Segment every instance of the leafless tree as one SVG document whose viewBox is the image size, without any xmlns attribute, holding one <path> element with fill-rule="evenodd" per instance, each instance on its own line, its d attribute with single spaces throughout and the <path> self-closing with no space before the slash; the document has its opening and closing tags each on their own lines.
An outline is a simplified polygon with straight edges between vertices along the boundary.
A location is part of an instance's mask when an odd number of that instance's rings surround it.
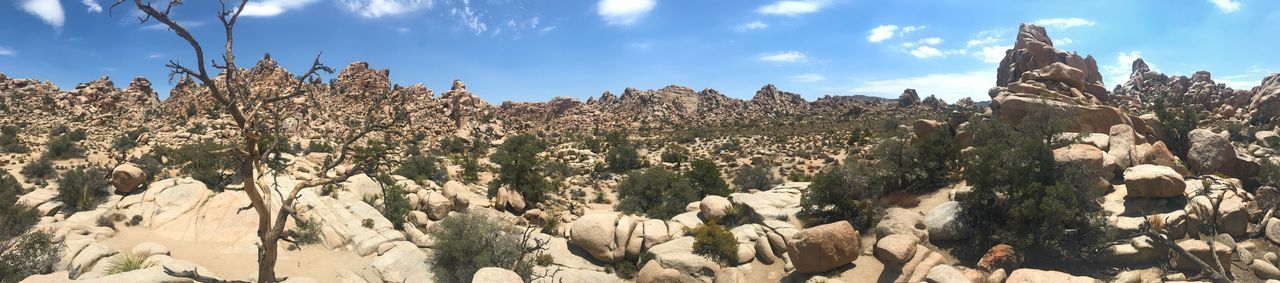
<svg viewBox="0 0 1280 283">
<path fill-rule="evenodd" d="M 370 168 L 367 163 L 385 160 L 380 158 L 357 158 L 353 150 L 364 142 L 377 136 L 388 137 L 408 119 L 403 109 L 404 97 L 389 89 L 363 97 L 357 105 L 345 105 L 350 109 L 355 108 L 364 113 L 343 122 L 346 132 L 333 136 L 339 146 L 333 157 L 326 161 L 317 172 L 316 178 L 304 181 L 291 188 L 269 188 L 258 183 L 259 177 L 269 171 L 264 167 L 280 154 L 275 146 L 261 144 L 265 135 L 269 135 L 273 129 L 280 129 L 282 121 L 280 113 L 289 107 L 309 107 L 315 103 L 297 105 L 287 104 L 296 99 L 317 100 L 317 91 L 306 82 L 319 82 L 321 73 L 333 73 L 333 69 L 321 63 L 318 54 L 308 70 L 296 77 L 296 84 L 277 90 L 265 91 L 252 88 L 246 72 L 237 65 L 234 50 L 234 27 L 249 0 L 220 0 L 221 7 L 218 18 L 225 32 L 224 45 L 220 59 L 206 61 L 205 51 L 189 30 L 170 17 L 172 9 L 183 4 L 183 0 L 169 0 L 162 6 L 155 6 L 150 1 L 132 0 L 132 4 L 144 14 L 138 19 L 142 23 L 158 21 L 191 46 L 196 62 L 193 68 L 172 60 L 165 65 L 171 70 L 171 77 L 191 77 L 199 82 L 221 111 L 232 121 L 238 132 L 238 143 L 232 151 L 239 161 L 236 171 L 243 183 L 243 190 L 252 202 L 250 206 L 258 216 L 257 234 L 261 242 L 258 248 L 258 282 L 272 282 L 282 280 L 275 275 L 278 246 L 290 217 L 298 218 L 293 206 L 301 190 L 341 182 Z M 273 197 L 278 197 L 279 209 L 272 212 Z M 130 0 L 118 0 L 111 6 L 112 10 Z M 210 66 L 221 73 L 216 77 L 209 72 Z M 339 169 L 339 164 L 356 163 L 345 169 Z M 180 274 L 190 278 L 200 278 L 198 274 Z M 285 142 L 278 136 L 273 142 Z"/>
<path fill-rule="evenodd" d="M 1177 244 L 1158 229 L 1155 224 L 1159 221 L 1152 221 L 1153 217 L 1148 217 L 1140 227 L 1138 234 L 1147 236 L 1160 245 L 1168 248 L 1177 254 L 1180 258 L 1198 266 L 1202 272 L 1192 279 L 1204 279 L 1214 282 L 1232 282 L 1230 270 L 1223 267 L 1217 254 L 1215 240 L 1218 222 L 1221 216 L 1219 210 L 1222 202 L 1226 197 L 1226 190 L 1215 196 L 1211 189 L 1212 181 L 1204 178 L 1202 189 L 1196 192 L 1194 196 L 1203 196 L 1209 199 L 1209 206 L 1205 207 L 1198 205 L 1194 205 L 1195 209 L 1194 213 L 1206 217 L 1202 223 L 1207 235 L 1206 240 L 1208 244 L 1211 264 L 1205 262 Z"/>
</svg>

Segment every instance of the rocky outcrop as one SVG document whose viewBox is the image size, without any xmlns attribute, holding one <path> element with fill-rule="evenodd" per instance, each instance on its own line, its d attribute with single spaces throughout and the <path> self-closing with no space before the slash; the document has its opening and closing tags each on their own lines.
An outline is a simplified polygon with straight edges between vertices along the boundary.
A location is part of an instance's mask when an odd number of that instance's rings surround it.
<svg viewBox="0 0 1280 283">
<path fill-rule="evenodd" d="M 1246 90 L 1235 90 L 1212 80 L 1211 74 L 1206 71 L 1199 71 L 1190 76 L 1169 76 L 1151 69 L 1143 59 L 1139 58 L 1132 63 L 1132 71 L 1128 81 L 1116 86 L 1112 94 L 1114 105 L 1127 106 L 1135 110 L 1144 109 L 1153 105 L 1157 99 L 1164 100 L 1168 107 L 1190 106 L 1195 110 L 1221 114 L 1228 113 L 1228 109 L 1240 109 L 1248 107 L 1250 92 Z M 1229 117 L 1234 115 L 1222 115 Z"/>
<path fill-rule="evenodd" d="M 1052 41 L 1043 27 L 1030 24 L 1021 24 L 1013 49 L 1007 50 L 1005 56 L 998 65 L 996 86 L 1003 87 L 1040 80 L 1066 83 L 1086 95 L 1085 100 L 1098 99 L 1105 99 L 1108 94 L 1095 60 L 1091 55 L 1082 57 L 1074 53 L 1069 53 L 1055 49 Z M 1052 66 L 1056 64 L 1061 66 Z"/>
<path fill-rule="evenodd" d="M 1256 161 L 1249 157 L 1238 154 L 1236 150 L 1227 137 L 1204 129 L 1194 129 L 1188 135 L 1188 141 L 1190 147 L 1186 156 L 1190 170 L 1204 174 L 1222 173 L 1235 178 L 1244 179 L 1249 179 L 1257 175 L 1259 169 Z"/>
<path fill-rule="evenodd" d="M 836 267 L 850 263 L 858 257 L 860 248 L 859 241 L 859 233 L 846 221 L 832 223 L 817 226 L 802 230 L 794 235 L 788 243 L 788 255 L 797 272 L 806 273 L 815 273 L 828 271 Z"/>
<path fill-rule="evenodd" d="M 1253 120 L 1268 121 L 1272 120 L 1280 115 L 1280 73 L 1272 74 L 1264 78 L 1262 84 L 1252 89 L 1252 95 L 1249 101 L 1250 116 Z"/>
<path fill-rule="evenodd" d="M 1166 166 L 1144 164 L 1129 168 L 1124 171 L 1124 182 L 1128 191 L 1126 197 L 1137 197 L 1164 198 L 1180 196 L 1184 193 L 1186 185 L 1181 174 Z"/>
<path fill-rule="evenodd" d="M 904 90 L 902 94 L 899 97 L 897 101 L 899 107 L 908 107 L 916 105 L 921 102 L 920 98 L 916 90 L 908 88 Z"/>
</svg>

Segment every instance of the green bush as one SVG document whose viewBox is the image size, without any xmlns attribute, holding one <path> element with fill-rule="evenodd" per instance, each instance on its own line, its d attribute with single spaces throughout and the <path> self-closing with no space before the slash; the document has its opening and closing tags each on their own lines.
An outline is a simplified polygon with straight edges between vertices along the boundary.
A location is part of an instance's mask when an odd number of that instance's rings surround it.
<svg viewBox="0 0 1280 283">
<path fill-rule="evenodd" d="M 170 157 L 176 164 L 180 164 L 180 172 L 202 182 L 213 191 L 221 191 L 230 183 L 238 162 L 227 151 L 229 147 L 213 141 L 204 140 L 196 143 L 183 145 L 170 153 L 160 153 L 164 156 Z"/>
<path fill-rule="evenodd" d="M 1189 132 L 1197 128 L 1200 118 L 1200 113 L 1189 105 L 1181 102 L 1181 96 L 1169 96 L 1167 90 L 1159 89 L 1156 94 L 1159 98 L 1154 100 L 1153 108 L 1155 113 L 1165 130 L 1164 141 L 1172 153 L 1183 159 L 1187 158 L 1186 156 L 1190 147 Z M 1173 105 L 1168 105 L 1166 100 L 1173 99 Z"/>
<path fill-rule="evenodd" d="M 606 151 L 605 161 L 610 172 L 617 173 L 622 173 L 641 168 L 643 165 L 639 155 L 635 147 L 629 144 L 614 145 L 607 153 Z"/>
<path fill-rule="evenodd" d="M 49 140 L 46 151 L 43 156 L 47 157 L 54 160 L 60 160 L 79 157 L 83 156 L 85 150 L 76 145 L 78 140 L 74 139 L 75 136 L 70 133 L 55 137 Z"/>
<path fill-rule="evenodd" d="M 111 259 L 111 261 L 106 270 L 106 275 L 111 275 L 133 271 L 150 267 L 153 264 L 145 262 L 147 258 L 141 255 L 132 253 L 120 253 Z"/>
<path fill-rule="evenodd" d="M 463 181 L 474 182 L 479 180 L 479 173 L 484 169 L 479 163 L 476 156 L 468 154 L 463 157 L 461 161 L 461 167 L 462 171 L 459 176 Z"/>
<path fill-rule="evenodd" d="M 713 222 L 709 222 L 694 230 L 694 235 L 693 252 L 719 262 L 723 265 L 727 266 L 731 266 L 737 263 L 738 242 L 730 232 L 722 226 Z"/>
<path fill-rule="evenodd" d="M 330 153 L 334 151 L 334 147 L 327 142 L 315 140 L 309 141 L 304 153 Z"/>
<path fill-rule="evenodd" d="M 506 140 L 489 159 L 499 166 L 496 178 L 491 186 L 496 189 L 497 187 L 506 186 L 520 193 L 527 202 L 531 204 L 540 203 L 544 197 L 550 190 L 551 186 L 544 178 L 542 170 L 542 160 L 536 156 L 546 150 L 546 145 L 540 140 L 533 136 L 527 135 L 517 135 Z"/>
<path fill-rule="evenodd" d="M 412 209 L 409 201 L 406 197 L 407 193 L 404 189 L 404 185 L 393 183 L 383 185 L 383 204 L 382 213 L 387 219 L 391 221 L 395 229 L 402 229 L 407 218 L 408 213 Z"/>
<path fill-rule="evenodd" d="M 421 182 L 426 181 L 432 181 L 443 184 L 442 183 L 448 181 L 448 173 L 443 165 L 439 163 L 435 157 L 422 155 L 409 156 L 393 173 L 407 178 L 413 180 Z"/>
<path fill-rule="evenodd" d="M 142 135 L 148 131 L 146 128 L 142 128 L 138 129 L 127 131 L 122 135 L 117 137 L 112 143 L 112 149 L 116 151 L 121 152 L 129 150 L 134 148 L 138 146 L 138 141 Z"/>
<path fill-rule="evenodd" d="M 688 203 L 700 200 L 703 196 L 689 184 L 688 180 L 665 169 L 655 167 L 631 172 L 618 186 L 618 194 L 619 202 L 616 209 L 623 212 L 637 214 L 643 214 L 654 219 L 668 219 L 685 211 L 685 207 Z"/>
<path fill-rule="evenodd" d="M 26 179 L 48 179 L 55 176 L 53 175 L 57 172 L 54 170 L 52 161 L 48 158 L 43 157 L 30 162 L 29 162 L 23 166 L 20 172 Z"/>
<path fill-rule="evenodd" d="M 92 167 L 88 169 L 73 169 L 62 173 L 61 177 L 57 180 L 60 193 L 59 199 L 65 204 L 63 210 L 72 213 L 91 209 L 103 200 L 109 195 L 108 170 L 100 167 Z"/>
<path fill-rule="evenodd" d="M 857 229 L 864 230 L 874 226 L 874 222 L 878 219 L 881 206 L 876 200 L 884 193 L 884 186 L 878 181 L 883 179 L 884 173 L 864 160 L 851 160 L 845 164 L 831 166 L 814 177 L 806 192 L 802 195 L 801 202 L 802 214 L 823 219 L 823 223 L 847 220 Z"/>
<path fill-rule="evenodd" d="M 290 235 L 291 233 L 293 241 L 299 245 L 308 245 L 319 244 L 322 240 L 321 236 L 322 236 L 321 224 L 319 219 L 311 218 L 306 221 L 298 223 L 297 227 L 291 230 Z"/>
<path fill-rule="evenodd" d="M 771 189 L 774 186 L 782 182 L 773 176 L 773 171 L 772 166 L 765 164 L 758 164 L 760 165 L 744 166 L 738 170 L 733 179 L 733 186 L 739 191 L 747 191 L 752 189 L 763 190 Z"/>
<path fill-rule="evenodd" d="M 499 267 L 512 269 L 523 278 L 530 278 L 535 257 L 521 258 L 524 245 L 520 240 L 521 230 L 515 226 L 499 218 L 476 212 L 468 212 L 449 216 L 426 232 L 435 240 L 435 252 L 426 260 L 435 275 L 435 280 L 439 282 L 471 282 L 473 274 L 483 267 Z"/>
<path fill-rule="evenodd" d="M 1259 173 L 1256 178 L 1259 185 L 1266 186 L 1280 187 L 1280 165 L 1273 162 L 1268 158 L 1259 158 Z"/>
<path fill-rule="evenodd" d="M 14 177 L 5 172 L 0 172 L 0 282 L 18 282 L 31 275 L 40 274 L 47 274 L 53 272 L 57 262 L 61 257 L 61 244 L 53 242 L 50 234 L 38 231 L 27 233 L 30 228 L 38 222 L 39 215 L 36 210 L 16 203 L 18 196 L 21 192 L 21 186 Z"/>
<path fill-rule="evenodd" d="M 461 138 L 452 136 L 444 138 L 440 142 L 440 150 L 446 153 L 453 154 L 462 154 L 467 152 L 467 141 Z"/>
<path fill-rule="evenodd" d="M 972 186 L 972 192 L 959 199 L 963 208 L 962 218 L 973 230 L 969 253 L 976 257 L 995 244 L 1004 243 L 1026 252 L 1025 258 L 1069 263 L 1086 261 L 1110 240 L 1096 192 L 1079 188 L 1087 187 L 1079 168 L 1060 165 L 1054 161 L 1052 150 L 1055 138 L 1066 127 L 1064 122 L 1041 117 L 1026 118 L 1020 132 L 1001 122 L 986 121 L 970 124 L 976 140 L 974 152 L 966 155 L 964 176 L 968 184 Z"/>
<path fill-rule="evenodd" d="M 952 173 L 959 170 L 959 151 L 948 129 L 939 129 L 925 137 L 921 137 L 911 143 L 906 143 L 906 133 L 899 130 L 896 137 L 886 139 L 875 146 L 871 153 L 871 158 L 875 159 L 885 174 L 883 184 L 889 192 L 898 191 L 921 192 L 931 191 L 946 186 L 952 179 Z"/>
<path fill-rule="evenodd" d="M 17 136 L 19 131 L 18 127 L 9 125 L 0 127 L 0 152 L 15 153 L 26 153 L 30 151 L 30 148 L 23 144 Z"/>
<path fill-rule="evenodd" d="M 690 170 L 685 175 L 693 189 L 699 190 L 702 196 L 711 195 L 727 196 L 732 192 L 714 163 L 708 160 L 701 159 L 690 162 Z"/>
<path fill-rule="evenodd" d="M 661 155 L 662 162 L 676 164 L 676 169 L 679 170 L 681 169 L 683 164 L 689 161 L 689 154 L 688 150 L 683 147 L 676 145 L 672 145 L 667 148 Z"/>
</svg>

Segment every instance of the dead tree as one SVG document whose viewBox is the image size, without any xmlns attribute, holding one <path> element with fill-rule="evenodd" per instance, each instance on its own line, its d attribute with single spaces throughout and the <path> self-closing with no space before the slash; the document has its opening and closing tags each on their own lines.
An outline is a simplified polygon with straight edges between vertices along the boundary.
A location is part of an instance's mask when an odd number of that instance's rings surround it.
<svg viewBox="0 0 1280 283">
<path fill-rule="evenodd" d="M 1225 191 L 1215 198 L 1211 190 L 1212 181 L 1205 179 L 1202 183 L 1204 187 L 1193 195 L 1198 196 L 1203 196 L 1210 200 L 1209 208 L 1195 205 L 1197 214 L 1207 217 L 1203 226 L 1208 234 L 1206 239 L 1212 264 L 1206 263 L 1175 243 L 1174 239 L 1170 239 L 1153 224 L 1152 217 L 1147 217 L 1145 222 L 1140 227 L 1138 234 L 1147 236 L 1158 244 L 1166 247 L 1177 254 L 1182 258 L 1200 267 L 1201 273 L 1192 279 L 1206 279 L 1213 282 L 1232 282 L 1230 270 L 1223 267 L 1217 253 L 1215 239 L 1217 232 L 1218 221 L 1221 216 L 1219 210 L 1221 203 L 1226 197 Z"/>
<path fill-rule="evenodd" d="M 333 156 L 323 164 L 314 179 L 306 180 L 291 188 L 268 188 L 258 183 L 258 178 L 269 171 L 263 167 L 280 153 L 273 146 L 260 144 L 271 129 L 279 129 L 281 121 L 279 113 L 285 109 L 285 104 L 297 99 L 317 101 L 316 92 L 306 81 L 319 81 L 321 73 L 333 73 L 333 69 L 322 64 L 317 56 L 308 70 L 296 77 L 296 84 L 280 90 L 263 91 L 252 88 L 248 76 L 235 62 L 233 29 L 248 0 L 241 0 L 228 6 L 227 0 L 222 0 L 218 18 L 225 32 L 225 41 L 220 59 L 206 61 L 204 49 L 188 30 L 169 16 L 172 9 L 182 5 L 183 0 L 170 0 L 163 6 L 156 7 L 149 1 L 133 0 L 132 4 L 143 13 L 139 22 L 158 21 L 191 46 L 196 62 L 193 68 L 172 60 L 165 65 L 171 70 L 170 77 L 190 77 L 199 81 L 220 110 L 232 121 L 238 132 L 238 143 L 232 150 L 239 162 L 235 169 L 251 202 L 250 207 L 258 216 L 257 234 L 259 241 L 257 282 L 271 282 L 282 280 L 275 275 L 278 246 L 290 217 L 298 218 L 293 206 L 301 190 L 341 182 L 372 167 L 360 163 L 379 162 L 377 158 L 356 158 L 353 149 L 374 136 L 388 137 L 408 119 L 403 110 L 404 97 L 390 90 L 370 95 L 358 105 L 345 105 L 348 109 L 356 108 L 364 114 L 343 121 L 346 133 L 331 135 L 339 146 Z M 273 197 L 277 197 L 281 208 L 272 212 Z M 211 75 L 208 65 L 221 72 L 218 76 Z M 343 163 L 356 163 L 346 169 L 337 169 Z M 111 7 L 113 8 L 130 0 L 117 0 Z M 181 274 L 193 279 L 199 274 Z"/>
</svg>

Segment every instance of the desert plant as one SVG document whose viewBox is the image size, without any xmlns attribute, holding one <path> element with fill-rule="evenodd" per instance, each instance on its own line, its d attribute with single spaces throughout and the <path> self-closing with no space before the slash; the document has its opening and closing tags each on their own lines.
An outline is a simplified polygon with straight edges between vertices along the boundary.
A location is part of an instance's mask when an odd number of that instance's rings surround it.
<svg viewBox="0 0 1280 283">
<path fill-rule="evenodd" d="M 680 171 L 683 166 L 683 164 L 689 161 L 689 153 L 687 149 L 678 145 L 670 145 L 661 155 L 661 161 L 667 163 L 671 163 L 675 164 L 676 171 Z"/>
<path fill-rule="evenodd" d="M 685 205 L 691 202 L 700 200 L 703 196 L 689 184 L 688 180 L 679 175 L 662 168 L 653 167 L 631 172 L 618 186 L 618 194 L 619 202 L 616 209 L 623 212 L 641 214 L 656 219 L 667 219 L 684 212 Z"/>
<path fill-rule="evenodd" d="M 605 160 L 609 171 L 613 173 L 622 173 L 641 168 L 643 165 L 639 155 L 634 146 L 630 144 L 626 143 L 615 145 L 605 153 Z"/>
<path fill-rule="evenodd" d="M 28 179 L 47 179 L 54 176 L 56 172 L 50 159 L 42 157 L 28 163 L 23 166 L 20 171 L 21 174 Z"/>
<path fill-rule="evenodd" d="M 14 177 L 5 172 L 0 172 L 0 282 L 18 282 L 31 275 L 51 273 L 61 256 L 61 244 L 52 241 L 52 235 L 41 231 L 27 232 L 30 228 L 38 222 L 39 215 L 36 210 L 16 203 L 21 186 Z"/>
<path fill-rule="evenodd" d="M 59 198 L 64 204 L 64 211 L 73 213 L 90 209 L 104 199 L 109 195 L 107 177 L 109 173 L 107 169 L 99 167 L 92 167 L 88 169 L 73 169 L 62 173 L 58 181 L 58 185 L 60 194 Z"/>
<path fill-rule="evenodd" d="M 305 153 L 331 153 L 334 149 L 332 145 L 326 142 L 317 140 L 310 140 L 304 152 Z"/>
<path fill-rule="evenodd" d="M 321 224 L 319 219 L 311 218 L 306 221 L 299 221 L 298 225 L 290 232 L 294 242 L 299 245 L 311 245 L 321 243 L 322 237 Z"/>
<path fill-rule="evenodd" d="M 205 140 L 199 142 L 183 145 L 172 152 L 167 154 L 175 163 L 180 164 L 180 173 L 186 174 L 208 186 L 211 190 L 220 191 L 231 182 L 233 175 L 232 171 L 237 161 L 229 156 L 230 147 L 210 140 Z"/>
<path fill-rule="evenodd" d="M 738 260 L 738 242 L 730 232 L 722 226 L 714 222 L 710 222 L 699 227 L 693 231 L 694 237 L 693 252 L 721 263 L 722 265 L 729 266 L 736 264 Z"/>
<path fill-rule="evenodd" d="M 689 171 L 685 173 L 685 177 L 689 180 L 690 185 L 695 189 L 700 191 L 702 196 L 711 195 L 727 196 L 732 192 L 714 163 L 708 160 L 700 159 L 691 162 Z"/>
<path fill-rule="evenodd" d="M 449 216 L 431 228 L 427 232 L 435 241 L 435 252 L 428 258 L 428 262 L 436 276 L 435 280 L 441 282 L 472 282 L 472 276 L 478 270 L 485 267 L 494 267 L 509 268 L 513 266 L 521 266 L 513 269 L 524 278 L 530 278 L 532 258 L 522 258 L 524 246 L 520 236 L 521 232 L 519 228 L 496 217 L 476 212 L 468 212 Z"/>
<path fill-rule="evenodd" d="M 15 153 L 26 153 L 30 151 L 30 148 L 23 144 L 18 137 L 19 128 L 11 125 L 6 125 L 0 128 L 0 152 Z"/>
<path fill-rule="evenodd" d="M 498 166 L 497 177 L 491 187 L 495 188 L 505 186 L 520 193 L 525 200 L 531 204 L 541 202 L 545 194 L 549 192 L 551 187 L 545 179 L 542 170 L 542 160 L 536 155 L 546 150 L 546 145 L 538 138 L 528 135 L 518 135 L 507 139 L 489 159 Z"/>
<path fill-rule="evenodd" d="M 760 165 L 745 166 L 739 169 L 735 174 L 732 182 L 737 191 L 746 191 L 754 189 L 761 190 L 766 190 L 771 188 L 776 185 L 782 183 L 774 176 L 772 166 L 765 164 L 758 164 Z"/>
<path fill-rule="evenodd" d="M 461 161 L 461 167 L 462 171 L 459 177 L 464 181 L 470 182 L 474 182 L 479 180 L 479 173 L 484 169 L 479 163 L 475 155 L 468 154 L 463 157 Z"/>
<path fill-rule="evenodd" d="M 112 149 L 115 151 L 124 151 L 135 148 L 139 145 L 138 142 L 141 136 L 149 130 L 145 128 L 136 129 L 127 131 L 112 141 Z"/>
<path fill-rule="evenodd" d="M 884 173 L 867 161 L 863 160 L 851 160 L 845 164 L 832 166 L 815 176 L 806 193 L 802 195 L 801 204 L 803 214 L 823 219 L 823 223 L 845 220 L 849 221 L 854 227 L 863 230 L 874 226 L 874 221 L 878 218 L 881 206 L 877 201 L 880 196 L 884 194 L 884 186 L 880 183 L 883 178 Z"/>
<path fill-rule="evenodd" d="M 1162 88 L 1156 90 L 1156 100 L 1154 98 L 1153 109 L 1158 119 L 1164 127 L 1165 131 L 1164 141 L 1172 153 L 1183 159 L 1187 158 L 1188 151 L 1190 147 L 1189 134 L 1191 131 L 1197 128 L 1200 118 L 1200 113 L 1193 108 L 1188 104 L 1181 103 L 1180 98 L 1169 95 L 1168 90 Z M 1165 101 L 1173 99 L 1173 105 Z"/>
<path fill-rule="evenodd" d="M 391 221 L 395 229 L 403 229 L 406 218 L 409 212 L 412 208 L 410 203 L 406 196 L 407 194 L 403 185 L 396 183 L 383 183 L 383 206 L 381 212 L 387 219 Z"/>
<path fill-rule="evenodd" d="M 46 146 L 47 150 L 42 157 L 47 157 L 53 160 L 61 160 L 83 156 L 85 150 L 81 148 L 76 143 L 80 140 L 74 139 L 74 134 L 68 133 L 50 139 Z"/>
<path fill-rule="evenodd" d="M 105 272 L 108 275 L 123 273 L 148 268 L 154 264 L 146 262 L 146 258 L 141 255 L 132 253 L 120 253 L 111 259 L 111 263 L 108 266 Z"/>
<path fill-rule="evenodd" d="M 448 181 L 448 173 L 443 165 L 439 163 L 435 157 L 424 155 L 409 156 L 393 173 L 418 182 L 422 183 L 426 181 L 433 181 L 438 183 L 442 183 Z"/>
</svg>

